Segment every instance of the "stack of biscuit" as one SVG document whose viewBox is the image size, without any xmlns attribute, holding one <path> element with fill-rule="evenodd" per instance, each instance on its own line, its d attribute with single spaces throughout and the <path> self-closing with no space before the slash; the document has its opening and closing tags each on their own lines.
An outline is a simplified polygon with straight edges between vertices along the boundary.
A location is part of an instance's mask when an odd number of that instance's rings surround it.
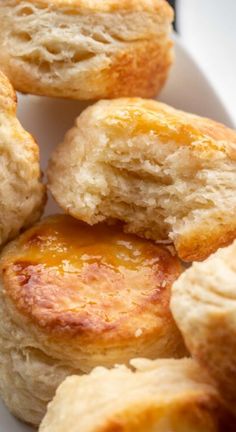
<svg viewBox="0 0 236 432">
<path fill-rule="evenodd" d="M 0 394 L 10 411 L 21 420 L 39 428 L 40 432 L 222 432 L 234 431 L 236 411 L 236 362 L 234 358 L 236 335 L 236 202 L 236 132 L 212 120 L 177 110 L 153 99 L 166 81 L 174 57 L 170 35 L 173 12 L 166 0 L 1 0 L 0 7 L 0 150 Z M 76 120 L 75 124 L 51 155 L 47 171 L 47 186 L 43 184 L 40 168 L 38 147 L 32 136 L 25 131 L 16 118 L 16 97 L 13 89 L 36 95 L 92 101 Z M 64 212 L 41 219 L 46 201 L 46 188 Z"/>
</svg>

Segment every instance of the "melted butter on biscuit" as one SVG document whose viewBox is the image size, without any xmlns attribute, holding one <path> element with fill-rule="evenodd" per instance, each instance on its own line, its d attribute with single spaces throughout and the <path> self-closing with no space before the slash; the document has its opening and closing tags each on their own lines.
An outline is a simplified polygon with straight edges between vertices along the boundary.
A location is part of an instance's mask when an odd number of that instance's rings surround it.
<svg viewBox="0 0 236 432">
<path fill-rule="evenodd" d="M 200 135 L 196 128 L 187 124 L 178 124 L 178 129 L 176 126 L 176 116 L 161 110 L 157 110 L 146 102 L 146 105 L 135 106 L 127 104 L 126 109 L 117 109 L 115 113 L 106 117 L 104 121 L 104 125 L 112 125 L 112 129 L 109 133 L 119 136 L 119 133 L 123 134 L 127 130 L 127 126 L 130 130 L 131 136 L 136 136 L 153 133 L 158 136 L 163 143 L 171 141 L 188 145 L 193 141 L 193 138 L 198 141 Z M 169 123 L 167 123 L 166 118 L 168 114 Z"/>
<path fill-rule="evenodd" d="M 156 101 L 136 99 L 131 100 L 127 99 L 126 107 L 117 105 L 116 109 L 112 114 L 108 114 L 103 121 L 104 125 L 109 127 L 107 129 L 107 134 L 116 138 L 124 135 L 129 128 L 129 136 L 133 137 L 142 135 L 151 134 L 157 136 L 162 143 L 174 142 L 186 146 L 195 145 L 196 149 L 202 152 L 207 152 L 210 156 L 212 151 L 217 150 L 225 153 L 227 150 L 223 139 L 214 142 L 216 125 L 212 122 L 212 126 L 209 122 L 200 121 L 198 117 L 194 117 L 195 127 L 193 124 L 193 115 L 185 113 L 181 120 L 179 113 L 169 107 L 165 109 L 165 104 L 158 105 Z M 217 125 L 217 133 L 223 133 L 222 125 Z"/>
<path fill-rule="evenodd" d="M 120 227 L 100 224 L 92 227 L 67 216 L 57 216 L 48 220 L 32 229 L 22 238 L 21 245 L 20 260 L 33 264 L 42 264 L 47 267 L 56 267 L 61 273 L 72 272 L 77 272 L 85 266 L 95 264 L 99 266 L 105 266 L 117 272 L 123 269 L 137 270 L 141 266 L 152 266 L 158 263 L 159 259 L 158 255 L 154 253 L 157 248 L 153 243 L 128 234 L 123 233 Z"/>
<path fill-rule="evenodd" d="M 121 328 L 125 321 L 129 330 L 125 335 L 134 334 L 134 330 L 141 325 L 142 330 L 158 326 L 159 315 L 169 320 L 169 293 L 171 285 L 181 271 L 178 259 L 172 256 L 167 249 L 152 242 L 124 233 L 119 225 L 111 226 L 100 224 L 92 227 L 67 216 L 60 215 L 47 218 L 23 234 L 4 256 L 1 263 L 1 268 L 8 294 L 19 309 L 44 328 L 66 329 L 76 333 L 90 329 L 96 332 L 107 331 Z"/>
</svg>

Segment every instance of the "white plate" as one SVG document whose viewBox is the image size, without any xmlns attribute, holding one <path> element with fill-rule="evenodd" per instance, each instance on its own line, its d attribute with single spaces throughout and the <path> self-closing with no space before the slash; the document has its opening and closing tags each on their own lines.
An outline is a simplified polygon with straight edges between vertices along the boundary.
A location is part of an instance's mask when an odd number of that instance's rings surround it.
<svg viewBox="0 0 236 432">
<path fill-rule="evenodd" d="M 169 78 L 168 82 L 159 99 L 175 107 L 202 115 L 210 117 L 231 126 L 232 124 L 231 120 L 218 97 L 214 92 L 211 86 L 201 71 L 177 39 L 175 51 L 176 55 L 176 59 Z M 32 133 L 39 143 L 41 151 L 41 158 L 42 170 L 46 167 L 48 158 L 54 146 L 62 140 L 65 132 L 72 126 L 75 118 L 87 104 L 74 101 L 62 100 L 19 95 L 18 116 L 24 127 Z M 0 432 L 28 432 L 33 429 L 19 422 L 10 415 L 2 403 L 0 401 Z M 51 199 L 50 199 L 47 205 L 46 214 L 59 211 Z"/>
</svg>

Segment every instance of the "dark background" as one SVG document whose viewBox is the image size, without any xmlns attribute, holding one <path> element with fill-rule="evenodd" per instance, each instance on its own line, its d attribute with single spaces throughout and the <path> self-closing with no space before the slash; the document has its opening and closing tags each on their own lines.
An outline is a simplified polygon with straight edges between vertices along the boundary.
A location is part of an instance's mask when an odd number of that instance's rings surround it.
<svg viewBox="0 0 236 432">
<path fill-rule="evenodd" d="M 171 5 L 173 8 L 175 5 L 175 0 L 168 0 L 168 1 Z"/>
<path fill-rule="evenodd" d="M 175 11 L 175 16 L 176 14 L 176 10 L 175 5 L 176 7 L 176 1 L 174 0 L 168 0 L 168 1 L 172 7 L 173 7 Z M 176 24 L 174 21 L 174 27 L 176 31 Z"/>
</svg>

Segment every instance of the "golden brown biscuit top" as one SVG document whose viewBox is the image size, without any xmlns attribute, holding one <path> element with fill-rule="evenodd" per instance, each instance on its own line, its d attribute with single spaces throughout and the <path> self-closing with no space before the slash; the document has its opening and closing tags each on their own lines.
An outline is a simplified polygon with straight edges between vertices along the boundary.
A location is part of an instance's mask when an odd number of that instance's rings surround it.
<svg viewBox="0 0 236 432">
<path fill-rule="evenodd" d="M 63 12 L 74 13 L 74 14 L 81 13 L 94 13 L 99 12 L 110 13 L 118 11 L 131 12 L 139 11 L 156 12 L 162 16 L 166 17 L 171 21 L 173 18 L 173 11 L 172 9 L 166 0 L 119 0 L 121 1 L 115 0 L 28 0 L 29 3 L 36 4 L 46 7 L 50 10 L 50 8 L 63 8 Z M 21 2 L 21 0 L 3 0 L 8 4 L 13 6 Z"/>
<path fill-rule="evenodd" d="M 153 133 L 159 137 L 163 143 L 173 141 L 177 144 L 184 145 L 193 146 L 195 150 L 203 153 L 206 157 L 215 154 L 215 151 L 223 152 L 233 159 L 236 159 L 236 132 L 219 123 L 212 120 L 178 110 L 157 101 L 138 98 L 121 98 L 116 100 L 111 104 L 106 101 L 100 102 L 101 114 L 100 116 L 102 124 L 106 127 L 106 132 L 116 138 L 125 133 L 131 137 L 149 133 Z"/>
<path fill-rule="evenodd" d="M 115 330 L 116 335 L 131 337 L 137 331 L 152 332 L 154 328 L 162 327 L 164 322 L 170 320 L 169 303 L 169 295 L 170 287 L 182 270 L 177 258 L 170 253 L 168 249 L 137 237 L 123 233 L 119 226 L 106 226 L 102 224 L 91 227 L 68 216 L 61 215 L 47 218 L 26 232 L 6 248 L 1 260 L 0 270 L 2 274 L 6 297 L 11 300 L 19 312 L 25 315 L 28 319 L 47 331 L 65 332 L 76 335 L 107 332 L 108 336 Z"/>
</svg>

